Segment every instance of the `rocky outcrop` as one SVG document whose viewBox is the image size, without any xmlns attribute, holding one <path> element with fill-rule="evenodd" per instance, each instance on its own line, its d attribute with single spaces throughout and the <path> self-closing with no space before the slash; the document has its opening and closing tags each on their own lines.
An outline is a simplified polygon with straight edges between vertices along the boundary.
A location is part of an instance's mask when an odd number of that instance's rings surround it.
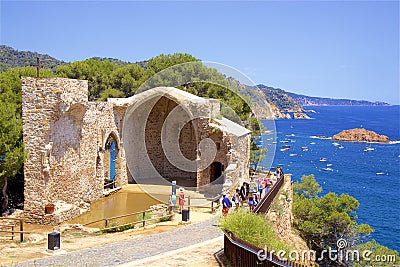
<svg viewBox="0 0 400 267">
<path fill-rule="evenodd" d="M 279 238 L 288 244 L 293 248 L 300 253 L 303 251 L 308 251 L 309 249 L 305 241 L 301 238 L 293 227 L 293 222 L 294 216 L 292 212 L 293 198 L 293 190 L 292 185 L 291 174 L 286 174 L 284 177 L 284 183 L 280 191 L 275 198 L 272 205 L 270 209 L 265 216 L 266 220 L 272 222 L 273 227 L 275 232 Z M 312 264 L 306 257 L 303 263 L 307 265 L 311 265 Z"/>
<path fill-rule="evenodd" d="M 389 143 L 389 140 L 390 141 L 388 137 L 384 135 L 380 135 L 375 132 L 367 130 L 363 128 L 354 128 L 356 129 L 345 130 L 337 134 L 332 137 L 332 140 L 350 141 L 363 142 L 372 142 Z"/>
<path fill-rule="evenodd" d="M 293 119 L 311 119 L 309 116 L 304 113 L 294 113 L 293 115 Z"/>
</svg>

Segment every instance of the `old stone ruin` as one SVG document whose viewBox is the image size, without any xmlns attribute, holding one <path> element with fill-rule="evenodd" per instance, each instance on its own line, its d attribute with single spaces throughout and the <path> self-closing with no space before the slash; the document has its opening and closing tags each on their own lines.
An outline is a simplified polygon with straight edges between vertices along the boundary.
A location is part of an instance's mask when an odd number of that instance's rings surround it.
<svg viewBox="0 0 400 267">
<path fill-rule="evenodd" d="M 22 104 L 23 136 L 27 157 L 24 167 L 25 181 L 24 194 L 25 198 L 24 213 L 28 221 L 43 224 L 57 224 L 71 219 L 88 210 L 90 203 L 102 197 L 105 184 L 113 184 L 118 187 L 131 183 L 163 185 L 170 185 L 172 180 L 176 180 L 179 185 L 191 190 L 210 195 L 231 191 L 249 177 L 250 131 L 220 115 L 220 104 L 218 100 L 201 98 L 175 88 L 167 87 L 159 87 L 147 90 L 128 98 L 110 99 L 106 102 L 88 102 L 88 81 L 59 78 L 37 78 L 23 77 L 22 82 Z M 48 214 L 45 209 L 55 205 L 55 212 Z"/>
</svg>

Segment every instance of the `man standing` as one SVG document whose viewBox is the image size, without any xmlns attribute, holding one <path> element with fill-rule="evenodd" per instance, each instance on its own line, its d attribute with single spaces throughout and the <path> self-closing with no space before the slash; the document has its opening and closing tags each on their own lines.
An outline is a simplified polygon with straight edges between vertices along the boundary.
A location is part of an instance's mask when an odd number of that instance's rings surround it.
<svg viewBox="0 0 400 267">
<path fill-rule="evenodd" d="M 243 184 L 240 189 L 241 202 L 242 206 L 244 202 L 247 201 L 247 198 L 249 194 L 249 185 L 245 182 L 243 182 Z"/>
</svg>

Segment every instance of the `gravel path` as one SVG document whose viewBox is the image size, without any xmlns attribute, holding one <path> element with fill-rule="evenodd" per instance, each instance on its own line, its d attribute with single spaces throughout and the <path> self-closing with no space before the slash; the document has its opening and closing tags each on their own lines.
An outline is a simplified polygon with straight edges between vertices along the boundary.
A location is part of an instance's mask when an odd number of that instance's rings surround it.
<svg viewBox="0 0 400 267">
<path fill-rule="evenodd" d="M 175 230 L 152 235 L 139 237 L 100 246 L 48 257 L 20 263 L 15 266 L 113 266 L 134 261 L 170 251 L 182 248 L 209 240 L 223 235 L 216 225 L 217 221 L 217 217 L 213 218 L 199 223 L 189 225 Z"/>
</svg>

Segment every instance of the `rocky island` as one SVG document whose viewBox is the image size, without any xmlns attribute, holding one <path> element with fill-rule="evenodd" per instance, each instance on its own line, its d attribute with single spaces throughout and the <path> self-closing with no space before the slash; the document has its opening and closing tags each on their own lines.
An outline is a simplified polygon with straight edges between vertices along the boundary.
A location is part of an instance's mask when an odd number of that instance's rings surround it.
<svg viewBox="0 0 400 267">
<path fill-rule="evenodd" d="M 363 128 L 354 128 L 356 129 L 344 130 L 337 134 L 332 137 L 332 140 L 348 141 L 365 142 L 374 142 L 385 143 L 389 143 L 390 141 L 388 137 L 384 135 L 380 135 L 373 131 L 370 131 Z"/>
</svg>

